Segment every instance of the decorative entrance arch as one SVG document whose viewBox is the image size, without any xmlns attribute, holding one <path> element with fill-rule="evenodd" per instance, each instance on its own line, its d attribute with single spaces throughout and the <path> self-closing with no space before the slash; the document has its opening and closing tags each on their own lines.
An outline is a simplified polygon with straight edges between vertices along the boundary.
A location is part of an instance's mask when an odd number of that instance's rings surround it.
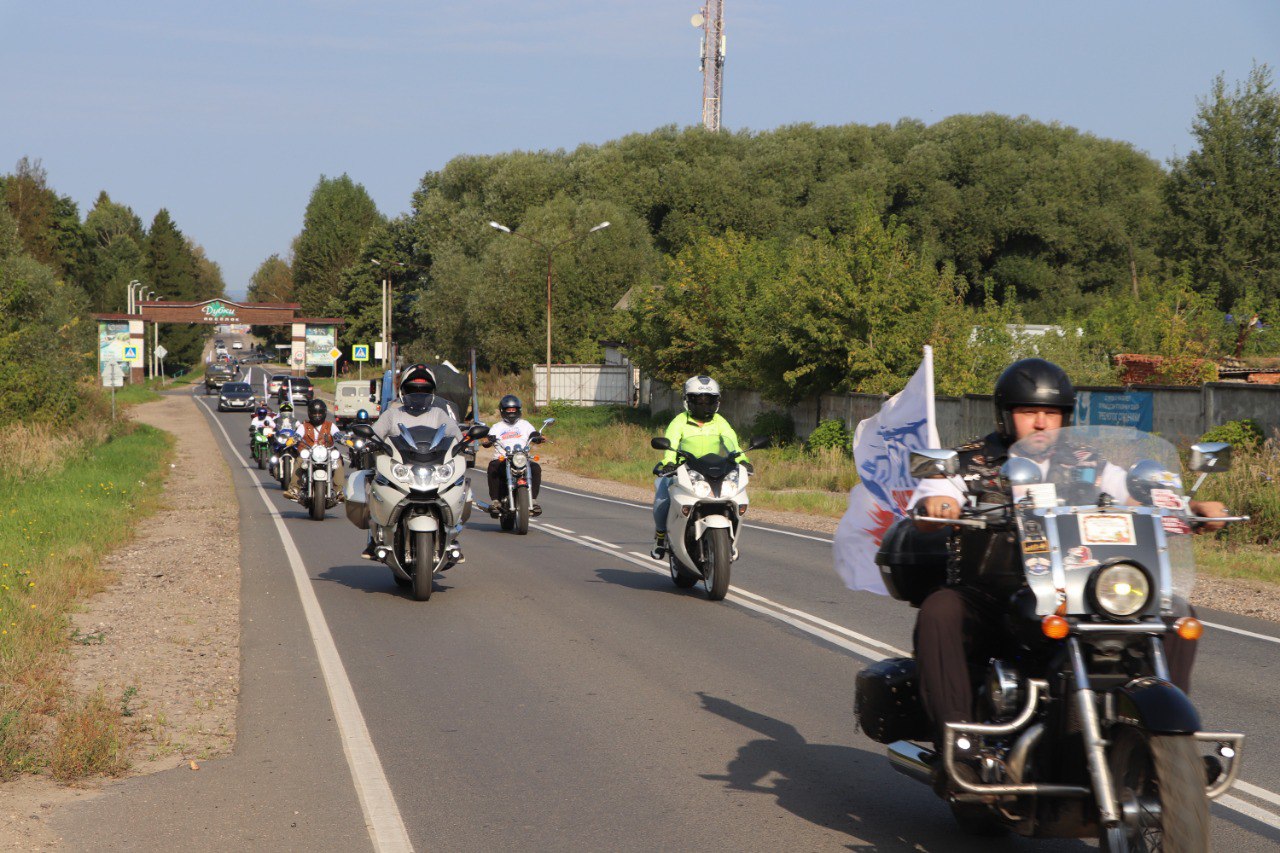
<svg viewBox="0 0 1280 853">
<path fill-rule="evenodd" d="M 300 307 L 297 303 L 242 303 L 221 297 L 197 302 L 150 301 L 138 303 L 138 314 L 93 314 L 99 324 L 99 371 L 105 369 L 103 364 L 112 360 L 129 362 L 131 382 L 143 381 L 146 348 L 145 323 L 277 325 L 291 325 L 291 351 L 289 363 L 293 375 L 305 375 L 307 367 L 332 366 L 332 359 L 315 348 L 315 342 L 327 339 L 332 343 L 332 327 L 346 324 L 342 318 L 302 318 L 295 316 Z M 309 337 L 314 345 L 309 349 L 307 345 Z"/>
</svg>

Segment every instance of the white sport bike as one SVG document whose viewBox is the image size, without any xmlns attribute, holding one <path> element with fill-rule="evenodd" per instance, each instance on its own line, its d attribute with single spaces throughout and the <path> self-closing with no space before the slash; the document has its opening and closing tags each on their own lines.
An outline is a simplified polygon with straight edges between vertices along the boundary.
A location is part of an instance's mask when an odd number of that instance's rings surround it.
<svg viewBox="0 0 1280 853">
<path fill-rule="evenodd" d="M 662 476 L 671 477 L 667 530 L 667 552 L 671 577 L 677 588 L 688 589 L 703 581 L 710 601 L 718 601 L 726 597 L 730 584 L 730 567 L 738 555 L 737 543 L 741 518 L 747 511 L 749 503 L 746 489 L 749 478 L 748 469 L 737 461 L 743 451 L 729 451 L 722 443 L 718 452 L 696 455 L 689 450 L 687 443 L 682 441 L 680 447 L 674 448 L 678 462 L 676 470 Z M 673 450 L 667 437 L 655 437 L 650 441 L 654 450 Z M 747 451 L 762 448 L 768 445 L 768 437 L 755 437 L 748 443 Z"/>
</svg>

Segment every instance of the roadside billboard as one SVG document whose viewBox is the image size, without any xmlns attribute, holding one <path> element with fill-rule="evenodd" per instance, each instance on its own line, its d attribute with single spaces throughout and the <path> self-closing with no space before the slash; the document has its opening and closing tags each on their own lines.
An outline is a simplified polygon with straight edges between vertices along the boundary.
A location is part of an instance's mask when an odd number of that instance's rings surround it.
<svg viewBox="0 0 1280 853">
<path fill-rule="evenodd" d="M 308 369 L 315 367 L 333 367 L 334 359 L 329 352 L 335 348 L 336 340 L 335 325 L 321 326 L 307 325 L 306 329 L 305 356 L 305 364 Z"/>
<path fill-rule="evenodd" d="M 131 346 L 130 327 L 128 321 L 98 321 L 98 370 L 101 378 L 110 363 L 120 364 L 126 361 L 125 354 L 125 347 Z"/>
</svg>

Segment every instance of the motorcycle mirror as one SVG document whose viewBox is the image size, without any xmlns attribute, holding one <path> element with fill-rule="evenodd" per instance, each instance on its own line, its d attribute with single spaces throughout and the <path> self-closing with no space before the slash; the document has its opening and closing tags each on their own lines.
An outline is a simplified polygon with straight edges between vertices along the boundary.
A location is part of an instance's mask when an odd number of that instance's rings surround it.
<svg viewBox="0 0 1280 853">
<path fill-rule="evenodd" d="M 1230 470 L 1231 464 L 1232 449 L 1230 444 L 1225 442 L 1203 442 L 1190 446 L 1191 453 L 1189 466 L 1192 471 L 1199 473 L 1216 473 Z"/>
<path fill-rule="evenodd" d="M 653 449 L 666 451 L 671 449 L 671 443 L 665 436 L 652 437 L 650 444 Z"/>
<path fill-rule="evenodd" d="M 373 425 L 358 423 L 351 426 L 350 431 L 356 435 L 366 439 L 374 436 Z"/>
<path fill-rule="evenodd" d="M 1043 480 L 1039 466 L 1033 461 L 1024 457 L 1012 457 L 1003 464 L 1000 470 L 1000 478 L 1005 485 L 1011 489 L 1015 486 L 1024 486 L 1038 484 Z"/>
<path fill-rule="evenodd" d="M 543 431 L 546 427 L 555 423 L 557 418 L 550 417 L 545 419 L 542 425 L 539 430 L 539 432 Z"/>
<path fill-rule="evenodd" d="M 485 425 L 476 423 L 472 425 L 467 431 L 467 437 L 473 440 L 482 438 L 488 435 L 489 429 Z"/>
<path fill-rule="evenodd" d="M 910 473 L 913 478 L 920 479 L 942 478 L 958 474 L 959 468 L 959 461 L 958 454 L 955 450 L 947 449 L 922 449 L 912 451 L 910 455 Z"/>
<path fill-rule="evenodd" d="M 761 435 L 751 437 L 748 443 L 747 450 L 753 450 L 767 448 L 771 443 L 771 438 L 768 436 Z"/>
</svg>

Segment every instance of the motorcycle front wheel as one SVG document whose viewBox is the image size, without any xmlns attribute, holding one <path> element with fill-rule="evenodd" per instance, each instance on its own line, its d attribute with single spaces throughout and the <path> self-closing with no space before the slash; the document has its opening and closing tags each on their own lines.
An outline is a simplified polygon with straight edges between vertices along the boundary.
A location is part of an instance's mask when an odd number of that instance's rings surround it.
<svg viewBox="0 0 1280 853">
<path fill-rule="evenodd" d="M 258 468 L 261 470 L 265 468 L 267 458 L 265 452 L 260 448 L 255 451 L 255 455 L 257 459 Z"/>
<path fill-rule="evenodd" d="M 708 600 L 719 601 L 725 598 L 729 589 L 731 557 L 731 545 L 729 531 L 725 528 L 709 528 L 703 538 L 704 563 L 703 568 Z"/>
<path fill-rule="evenodd" d="M 668 550 L 668 558 L 670 575 L 675 586 L 681 589 L 690 589 L 698 583 L 699 578 L 682 570 L 675 555 L 672 551 Z"/>
<path fill-rule="evenodd" d="M 516 490 L 514 532 L 518 535 L 526 535 L 528 531 L 530 512 L 530 498 L 529 491 L 525 488 L 520 488 Z"/>
<path fill-rule="evenodd" d="M 326 500 L 323 491 L 319 491 L 316 484 L 313 481 L 309 499 L 309 511 L 311 520 L 320 520 L 324 519 L 326 511 Z"/>
<path fill-rule="evenodd" d="M 1208 800 L 1205 788 L 1205 768 L 1195 740 L 1188 736 L 1158 735 L 1127 726 L 1116 727 L 1108 759 L 1116 795 L 1122 812 L 1134 816 L 1110 830 L 1103 828 L 1100 834 L 1100 848 L 1108 853 L 1187 853 L 1210 850 Z"/>
<path fill-rule="evenodd" d="M 415 600 L 426 601 L 430 599 L 433 588 L 433 572 L 435 556 L 435 534 L 430 531 L 412 532 L 413 556 L 414 561 L 412 590 Z"/>
</svg>

